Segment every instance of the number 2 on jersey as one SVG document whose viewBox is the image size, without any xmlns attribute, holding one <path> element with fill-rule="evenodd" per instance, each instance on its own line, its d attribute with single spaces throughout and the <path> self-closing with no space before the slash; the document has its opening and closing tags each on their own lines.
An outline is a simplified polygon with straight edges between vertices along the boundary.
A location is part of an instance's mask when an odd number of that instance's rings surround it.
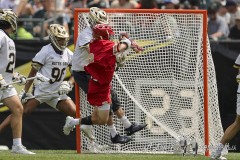
<svg viewBox="0 0 240 160">
<path fill-rule="evenodd" d="M 6 68 L 6 72 L 11 73 L 13 73 L 13 71 L 15 63 L 15 54 L 14 53 L 10 53 L 9 56 L 9 62 Z"/>
</svg>

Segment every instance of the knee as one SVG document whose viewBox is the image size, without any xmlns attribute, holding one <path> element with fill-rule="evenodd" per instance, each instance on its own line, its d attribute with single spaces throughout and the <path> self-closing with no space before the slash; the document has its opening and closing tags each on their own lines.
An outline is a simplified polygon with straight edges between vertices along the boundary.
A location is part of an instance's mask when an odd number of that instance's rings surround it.
<svg viewBox="0 0 240 160">
<path fill-rule="evenodd" d="M 18 105 L 15 107 L 14 108 L 12 111 L 13 114 L 18 115 L 22 115 L 23 113 L 23 106 L 22 105 Z"/>
</svg>

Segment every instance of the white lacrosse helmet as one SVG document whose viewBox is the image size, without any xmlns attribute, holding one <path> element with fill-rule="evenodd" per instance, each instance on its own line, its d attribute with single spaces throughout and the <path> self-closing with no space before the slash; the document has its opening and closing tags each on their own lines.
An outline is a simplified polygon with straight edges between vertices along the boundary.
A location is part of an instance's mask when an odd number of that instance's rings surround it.
<svg viewBox="0 0 240 160">
<path fill-rule="evenodd" d="M 63 51 L 67 46 L 69 39 L 69 35 L 64 26 L 57 24 L 51 24 L 50 26 L 49 33 L 49 37 L 52 43 L 58 50 Z"/>
<path fill-rule="evenodd" d="M 16 32 L 17 28 L 17 15 L 11 10 L 13 9 L 0 9 L 0 24 L 1 22 L 4 26 L 4 22 L 6 24 L 7 21 L 11 26 L 11 29 L 12 27 L 14 33 Z"/>
<path fill-rule="evenodd" d="M 106 12 L 101 9 L 100 9 L 96 7 L 91 7 L 90 10 L 89 15 L 88 19 L 89 17 L 89 23 L 93 26 L 95 26 L 97 24 L 108 24 L 108 20 Z"/>
</svg>

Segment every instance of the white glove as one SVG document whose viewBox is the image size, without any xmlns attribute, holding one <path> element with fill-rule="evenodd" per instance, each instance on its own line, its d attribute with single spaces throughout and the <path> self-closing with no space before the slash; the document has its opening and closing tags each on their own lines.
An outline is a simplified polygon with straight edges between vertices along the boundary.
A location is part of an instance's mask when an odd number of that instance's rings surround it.
<svg viewBox="0 0 240 160">
<path fill-rule="evenodd" d="M 26 93 L 26 92 L 27 91 L 23 90 L 19 93 L 19 97 L 23 105 L 25 103 L 30 99 L 34 96 L 30 93 Z"/>
<path fill-rule="evenodd" d="M 121 53 L 116 55 L 117 67 L 123 67 L 125 64 L 127 55 L 126 52 Z"/>
<path fill-rule="evenodd" d="M 236 77 L 237 84 L 238 83 L 240 83 L 240 75 L 239 73 Z"/>
<path fill-rule="evenodd" d="M 73 86 L 69 81 L 63 81 L 60 86 L 59 89 L 58 93 L 60 94 L 58 95 L 62 95 L 67 94 L 72 90 Z"/>
<path fill-rule="evenodd" d="M 6 82 L 2 75 L 0 73 L 0 90 L 6 89 L 8 87 Z"/>
<path fill-rule="evenodd" d="M 25 85 L 27 81 L 26 80 L 27 78 L 23 75 L 22 75 L 17 72 L 13 73 L 12 81 L 14 82 L 19 81 L 18 84 L 21 85 Z"/>
<path fill-rule="evenodd" d="M 144 49 L 138 45 L 134 39 L 129 37 L 131 36 L 126 32 L 120 32 L 119 35 L 119 41 L 124 40 L 124 38 L 126 38 L 130 40 L 131 42 L 131 48 L 137 53 L 141 51 L 144 51 Z"/>
</svg>

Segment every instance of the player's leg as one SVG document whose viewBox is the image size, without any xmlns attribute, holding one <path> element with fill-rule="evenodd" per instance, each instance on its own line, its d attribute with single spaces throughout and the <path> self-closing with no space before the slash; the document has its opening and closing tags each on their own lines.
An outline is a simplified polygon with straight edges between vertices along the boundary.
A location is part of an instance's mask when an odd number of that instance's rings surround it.
<svg viewBox="0 0 240 160">
<path fill-rule="evenodd" d="M 64 99 L 60 101 L 59 101 L 56 108 L 60 111 L 66 114 L 67 115 L 75 118 L 76 116 L 76 107 L 73 101 L 69 98 L 65 99 Z M 81 129 L 84 133 L 90 140 L 94 140 L 95 138 L 92 133 L 92 126 L 90 125 L 80 125 Z"/>
<path fill-rule="evenodd" d="M 73 101 L 69 98 L 69 99 L 60 100 L 57 105 L 56 108 L 60 111 L 66 114 L 67 115 L 75 118 L 76 116 L 76 107 Z"/>
<path fill-rule="evenodd" d="M 31 114 L 34 109 L 39 105 L 39 102 L 38 101 L 34 99 L 31 99 L 23 105 L 24 110 L 23 111 L 23 116 Z M 4 120 L 0 125 L 0 133 L 4 131 L 4 129 L 10 125 L 11 121 L 12 113 L 5 119 Z"/>
<path fill-rule="evenodd" d="M 35 154 L 35 153 L 28 151 L 22 144 L 21 138 L 22 134 L 22 121 L 23 111 L 23 107 L 20 101 L 16 91 L 14 88 L 9 88 L 4 92 L 3 93 L 3 98 L 2 100 L 5 105 L 10 109 L 11 113 L 11 125 L 13 137 L 13 140 L 12 153 L 25 154 Z"/>
<path fill-rule="evenodd" d="M 127 134 L 127 135 L 131 135 L 143 129 L 148 125 L 146 124 L 141 124 L 131 123 L 125 115 L 125 114 L 121 106 L 121 104 L 117 96 L 117 92 L 115 90 L 111 89 L 112 108 L 113 111 L 116 116 L 120 119 L 124 126 L 125 130 Z"/>
<path fill-rule="evenodd" d="M 236 108 L 237 115 L 234 122 L 226 129 L 224 134 L 220 142 L 214 151 L 211 156 L 211 159 L 219 159 L 217 158 L 221 157 L 222 151 L 226 144 L 226 143 L 230 142 L 235 135 L 240 131 L 240 94 L 237 94 L 237 110 Z"/>
<path fill-rule="evenodd" d="M 235 121 L 226 129 L 224 134 L 220 142 L 216 148 L 211 155 L 211 159 L 214 160 L 216 160 L 220 158 L 222 154 L 222 152 L 226 144 L 231 141 L 234 137 L 240 130 L 240 115 L 237 115 Z"/>
<path fill-rule="evenodd" d="M 107 121 L 108 128 L 110 132 L 110 135 L 112 143 L 118 143 L 122 144 L 127 143 L 131 140 L 131 137 L 126 136 L 122 136 L 117 132 L 116 128 L 113 123 L 113 117 L 112 112 L 110 112 L 108 122 Z"/>
</svg>

